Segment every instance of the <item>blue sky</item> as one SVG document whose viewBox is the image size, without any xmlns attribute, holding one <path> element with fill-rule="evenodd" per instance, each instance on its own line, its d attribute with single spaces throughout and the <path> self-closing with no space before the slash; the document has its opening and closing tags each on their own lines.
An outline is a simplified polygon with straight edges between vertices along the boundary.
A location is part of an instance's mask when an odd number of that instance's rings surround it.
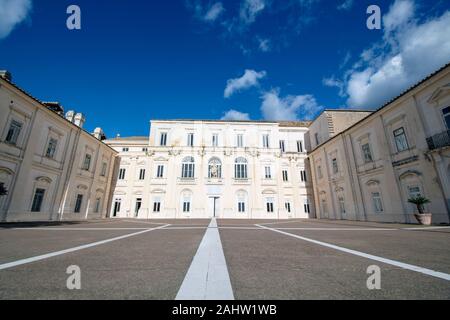
<svg viewBox="0 0 450 320">
<path fill-rule="evenodd" d="M 41 100 L 61 102 L 65 108 L 85 113 L 87 118 L 86 129 L 91 131 L 100 125 L 108 136 L 148 135 L 150 119 L 192 118 L 197 119 L 237 119 L 298 120 L 312 118 L 324 108 L 346 108 L 369 109 L 376 108 L 428 74 L 450 61 L 450 2 L 422 0 L 369 1 L 361 0 L 238 0 L 232 1 L 208 0 L 128 1 L 44 0 L 0 0 L 0 68 L 12 72 L 14 82 Z M 373 3 L 379 6 L 383 17 L 382 30 L 369 30 L 366 26 L 366 8 Z M 81 8 L 81 30 L 68 30 L 66 26 L 66 8 L 74 3 Z"/>
</svg>

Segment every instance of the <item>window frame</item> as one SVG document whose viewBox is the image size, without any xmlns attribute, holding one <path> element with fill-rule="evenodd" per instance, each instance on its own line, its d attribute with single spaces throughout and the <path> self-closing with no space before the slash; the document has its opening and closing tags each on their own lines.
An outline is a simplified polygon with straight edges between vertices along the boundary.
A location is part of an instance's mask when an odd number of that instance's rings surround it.
<svg viewBox="0 0 450 320">
<path fill-rule="evenodd" d="M 409 150 L 409 144 L 408 139 L 406 133 L 405 127 L 402 126 L 394 130 L 393 131 L 393 135 L 396 148 L 397 152 L 399 153 L 404 151 Z M 402 146 L 399 144 L 401 140 L 400 139 L 402 136 L 403 138 L 404 146 Z M 402 132 L 400 133 L 396 133 L 400 131 Z"/>
<path fill-rule="evenodd" d="M 10 122 L 8 130 L 5 138 L 5 142 L 11 145 L 17 146 L 19 138 L 20 135 L 24 125 L 23 123 L 14 119 L 13 118 Z"/>
<path fill-rule="evenodd" d="M 42 211 L 42 206 L 44 202 L 45 198 L 46 189 L 44 188 L 36 188 L 34 192 L 31 208 L 29 212 L 38 213 Z M 38 196 L 38 191 L 39 193 L 39 199 Z"/>
</svg>

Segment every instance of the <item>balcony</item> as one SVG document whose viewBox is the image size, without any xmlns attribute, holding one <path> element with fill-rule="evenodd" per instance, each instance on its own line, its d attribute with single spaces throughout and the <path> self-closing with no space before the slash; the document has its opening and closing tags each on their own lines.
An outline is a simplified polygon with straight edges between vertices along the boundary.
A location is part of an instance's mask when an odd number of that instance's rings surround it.
<svg viewBox="0 0 450 320">
<path fill-rule="evenodd" d="M 450 130 L 446 130 L 446 131 L 440 133 L 426 139 L 427 141 L 428 146 L 429 150 L 434 150 L 450 146 Z"/>
</svg>

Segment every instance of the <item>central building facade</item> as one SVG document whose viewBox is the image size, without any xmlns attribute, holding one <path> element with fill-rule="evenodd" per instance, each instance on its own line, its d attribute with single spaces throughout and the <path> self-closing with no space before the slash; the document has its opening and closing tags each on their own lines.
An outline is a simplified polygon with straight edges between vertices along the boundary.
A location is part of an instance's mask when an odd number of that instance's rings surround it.
<svg viewBox="0 0 450 320">
<path fill-rule="evenodd" d="M 314 217 L 313 198 L 304 139 L 308 128 L 309 122 L 218 121 L 184 120 L 172 120 L 168 121 L 151 121 L 150 137 L 133 137 L 109 139 L 105 142 L 120 153 L 120 165 L 110 215 L 112 217 L 134 217 L 146 219 L 155 218 L 211 218 L 274 219 L 305 218 Z"/>
</svg>

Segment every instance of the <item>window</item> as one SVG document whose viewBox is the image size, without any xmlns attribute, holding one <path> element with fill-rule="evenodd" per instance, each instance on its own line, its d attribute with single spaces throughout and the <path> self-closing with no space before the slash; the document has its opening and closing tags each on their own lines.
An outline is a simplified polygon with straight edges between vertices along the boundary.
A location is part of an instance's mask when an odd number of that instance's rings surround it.
<svg viewBox="0 0 450 320">
<path fill-rule="evenodd" d="M 182 166 L 182 178 L 187 179 L 193 179 L 194 177 L 195 172 L 195 167 L 194 158 L 192 157 L 187 157 L 183 159 Z"/>
<path fill-rule="evenodd" d="M 345 203 L 344 197 L 342 196 L 341 195 L 338 199 L 340 212 L 342 216 L 343 215 L 346 214 Z"/>
<path fill-rule="evenodd" d="M 285 208 L 288 213 L 291 213 L 291 206 L 290 202 L 285 202 Z"/>
<path fill-rule="evenodd" d="M 139 176 L 139 180 L 144 180 L 145 178 L 145 169 L 140 169 Z"/>
<path fill-rule="evenodd" d="M 107 164 L 108 163 L 104 162 L 102 164 L 101 172 L 101 176 L 104 177 L 106 176 L 107 166 Z"/>
<path fill-rule="evenodd" d="M 166 132 L 162 132 L 160 135 L 160 146 L 166 146 L 167 144 L 167 134 Z"/>
<path fill-rule="evenodd" d="M 146 152 L 148 152 L 148 148 L 147 147 L 143 147 L 145 148 L 142 148 L 142 152 L 148 153 Z"/>
<path fill-rule="evenodd" d="M 414 198 L 420 196 L 421 196 L 421 190 L 419 186 L 408 186 L 408 193 L 410 198 Z"/>
<path fill-rule="evenodd" d="M 43 189 L 39 188 L 35 190 L 35 193 L 33 199 L 31 210 L 31 212 L 40 212 L 44 198 L 45 193 L 45 189 Z"/>
<path fill-rule="evenodd" d="M 236 139 L 236 145 L 238 148 L 242 148 L 244 146 L 243 139 L 243 134 L 237 134 Z"/>
<path fill-rule="evenodd" d="M 163 178 L 164 176 L 164 165 L 158 165 L 157 168 L 157 173 L 156 177 L 159 178 Z"/>
<path fill-rule="evenodd" d="M 267 198 L 266 201 L 266 209 L 267 213 L 273 213 L 274 211 L 274 199 L 272 198 Z"/>
<path fill-rule="evenodd" d="M 265 179 L 272 179 L 271 171 L 271 167 L 269 166 L 265 166 Z"/>
<path fill-rule="evenodd" d="M 142 202 L 142 198 L 138 198 L 136 199 L 135 210 L 135 216 L 137 217 L 139 213 L 140 207 L 141 209 Z"/>
<path fill-rule="evenodd" d="M 213 134 L 212 137 L 212 146 L 214 147 L 218 147 L 218 140 L 219 138 L 218 134 Z"/>
<path fill-rule="evenodd" d="M 297 151 L 298 153 L 302 153 L 303 151 L 303 142 L 299 140 L 298 142 L 297 140 Z"/>
<path fill-rule="evenodd" d="M 80 213 L 83 199 L 83 195 L 82 194 L 78 194 L 76 198 L 76 200 L 74 212 L 76 213 Z"/>
<path fill-rule="evenodd" d="M 187 213 L 191 211 L 191 201 L 190 196 L 186 195 L 185 197 L 184 195 L 183 204 L 183 212 Z"/>
<path fill-rule="evenodd" d="M 221 162 L 218 158 L 213 158 L 209 161 L 208 166 L 208 178 L 220 178 L 222 177 L 221 172 L 222 174 L 221 169 L 222 169 Z"/>
<path fill-rule="evenodd" d="M 447 129 L 448 130 L 450 130 L 450 107 L 447 107 L 442 110 L 442 111 L 444 119 Z"/>
<path fill-rule="evenodd" d="M 409 149 L 408 143 L 406 137 L 405 131 L 403 127 L 401 127 L 393 132 L 396 146 L 398 152 L 401 152 L 405 150 Z"/>
<path fill-rule="evenodd" d="M 120 180 L 124 180 L 125 178 L 126 173 L 126 169 L 125 168 L 121 168 L 119 171 L 119 175 L 118 179 Z"/>
<path fill-rule="evenodd" d="M 320 144 L 319 136 L 318 133 L 316 133 L 314 134 L 315 138 L 316 146 Z"/>
<path fill-rule="evenodd" d="M 361 146 L 362 150 L 364 162 L 367 163 L 373 162 L 373 159 L 370 147 L 371 146 L 367 143 Z"/>
<path fill-rule="evenodd" d="M 5 140 L 6 142 L 11 144 L 16 145 L 20 132 L 22 128 L 22 124 L 20 122 L 13 120 L 12 120 Z"/>
<path fill-rule="evenodd" d="M 100 211 L 101 198 L 97 198 L 95 203 L 94 212 L 95 213 L 99 213 Z"/>
<path fill-rule="evenodd" d="M 248 178 L 247 171 L 247 161 L 246 159 L 241 157 L 242 158 L 237 158 L 235 161 L 235 179 L 246 179 Z"/>
<path fill-rule="evenodd" d="M 375 213 L 379 213 L 383 212 L 383 208 L 381 196 L 380 192 L 372 192 L 372 200 Z"/>
<path fill-rule="evenodd" d="M 304 212 L 306 213 L 310 213 L 310 206 L 309 201 L 310 200 L 306 199 L 304 201 Z"/>
<path fill-rule="evenodd" d="M 284 154 L 285 150 L 285 141 L 283 140 L 281 140 L 279 141 L 280 147 L 281 152 L 283 152 Z"/>
<path fill-rule="evenodd" d="M 245 213 L 246 211 L 246 206 L 247 192 L 242 190 L 237 193 L 237 208 L 239 213 Z"/>
<path fill-rule="evenodd" d="M 303 182 L 307 182 L 307 177 L 306 172 L 305 170 L 301 170 L 300 173 L 301 181 Z"/>
<path fill-rule="evenodd" d="M 322 170 L 320 165 L 318 166 L 317 167 L 317 171 L 318 179 L 322 179 L 323 175 L 322 174 Z"/>
<path fill-rule="evenodd" d="M 270 148 L 269 137 L 269 135 L 268 134 L 264 134 L 263 137 L 263 148 L 268 148 L 266 149 Z"/>
<path fill-rule="evenodd" d="M 155 198 L 153 204 L 153 212 L 158 213 L 156 212 L 160 212 L 161 208 L 161 202 L 160 198 Z"/>
<path fill-rule="evenodd" d="M 124 147 L 123 149 L 122 147 L 122 152 L 129 152 L 129 148 L 128 147 Z"/>
<path fill-rule="evenodd" d="M 45 156 L 53 159 L 55 155 L 57 143 L 57 140 L 53 138 L 50 138 L 47 148 Z"/>
<path fill-rule="evenodd" d="M 288 176 L 288 172 L 287 170 L 283 170 L 282 173 L 283 180 L 284 182 L 288 182 L 289 181 Z"/>
<path fill-rule="evenodd" d="M 93 157 L 89 154 L 86 154 L 85 157 L 83 165 L 83 170 L 88 171 L 90 170 L 91 158 Z"/>
<path fill-rule="evenodd" d="M 194 134 L 192 133 L 188 133 L 187 140 L 187 146 L 192 147 L 194 146 Z"/>
<path fill-rule="evenodd" d="M 113 213 L 113 217 L 116 217 L 118 212 L 120 212 L 121 206 L 121 199 L 119 198 L 115 200 Z"/>
<path fill-rule="evenodd" d="M 332 165 L 333 173 L 336 174 L 339 172 L 338 164 L 337 159 L 338 158 L 333 158 L 332 161 Z"/>
<path fill-rule="evenodd" d="M 240 213 L 244 213 L 246 209 L 245 208 L 245 202 L 241 201 L 239 201 L 238 204 L 238 212 Z"/>
</svg>

